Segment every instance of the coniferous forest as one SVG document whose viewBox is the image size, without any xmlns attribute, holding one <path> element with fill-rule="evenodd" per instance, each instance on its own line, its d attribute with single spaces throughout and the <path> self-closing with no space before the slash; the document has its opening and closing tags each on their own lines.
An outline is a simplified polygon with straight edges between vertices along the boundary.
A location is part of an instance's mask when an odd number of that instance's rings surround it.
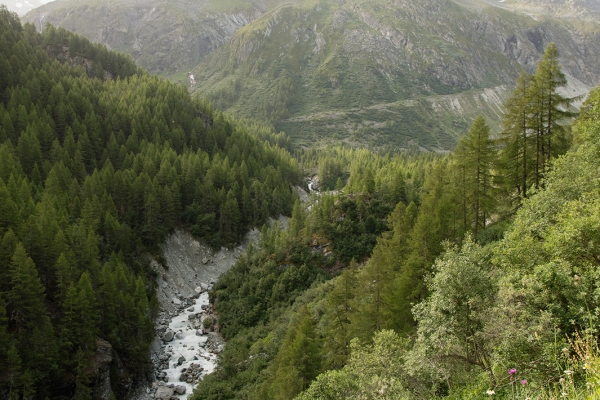
<svg viewBox="0 0 600 400">
<path fill-rule="evenodd" d="M 41 398 L 64 395 L 82 399 L 91 398 L 89 371 L 98 338 L 108 341 L 119 356 L 122 364 L 114 390 L 121 399 L 133 381 L 144 375 L 149 366 L 149 344 L 154 338 L 152 319 L 157 310 L 152 275 L 141 255 L 156 248 L 175 225 L 181 223 L 216 248 L 236 243 L 250 226 L 260 226 L 268 217 L 290 212 L 294 197 L 291 188 L 299 179 L 299 168 L 288 152 L 275 145 L 282 138 L 263 128 L 236 124 L 200 101 L 191 99 L 186 89 L 140 71 L 128 57 L 118 55 L 62 29 L 47 28 L 39 35 L 31 25 L 21 26 L 17 17 L 2 7 L 0 19 L 0 398 Z"/>
<path fill-rule="evenodd" d="M 0 7 L 0 399 L 94 398 L 93 361 L 99 342 L 108 342 L 120 360 L 110 373 L 115 398 L 126 398 L 134 385 L 147 379 L 154 320 L 158 311 L 154 273 L 148 266 L 148 254 L 160 259 L 160 244 L 175 227 L 182 227 L 213 248 L 235 246 L 250 228 L 261 227 L 261 238 L 216 284 L 210 293 L 226 345 L 214 373 L 205 377 L 193 394 L 193 399 L 410 399 L 553 398 L 593 399 L 600 390 L 599 318 L 600 314 L 600 169 L 600 88 L 591 92 L 578 115 L 558 90 L 567 83 L 558 63 L 558 49 L 550 43 L 533 76 L 522 73 L 506 106 L 502 134 L 493 136 L 484 118 L 478 116 L 450 154 L 375 151 L 345 147 L 293 148 L 286 136 L 259 122 L 233 120 L 181 87 L 142 71 L 130 59 L 64 30 L 47 25 L 41 33 Z M 297 190 L 308 173 L 317 175 L 321 190 L 302 203 Z M 285 230 L 279 222 L 267 223 L 282 214 L 290 217 Z"/>
</svg>

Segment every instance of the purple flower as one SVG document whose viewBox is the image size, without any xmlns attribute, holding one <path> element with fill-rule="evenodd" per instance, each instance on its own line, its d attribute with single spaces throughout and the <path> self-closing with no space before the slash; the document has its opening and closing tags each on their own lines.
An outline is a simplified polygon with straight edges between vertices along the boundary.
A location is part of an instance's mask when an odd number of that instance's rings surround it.
<svg viewBox="0 0 600 400">
<path fill-rule="evenodd" d="M 516 368 L 512 368 L 508 370 L 509 375 L 514 376 L 516 374 L 517 370 Z"/>
<path fill-rule="evenodd" d="M 528 384 L 528 381 L 525 379 L 524 379 L 520 381 L 521 385 L 524 386 Z"/>
</svg>

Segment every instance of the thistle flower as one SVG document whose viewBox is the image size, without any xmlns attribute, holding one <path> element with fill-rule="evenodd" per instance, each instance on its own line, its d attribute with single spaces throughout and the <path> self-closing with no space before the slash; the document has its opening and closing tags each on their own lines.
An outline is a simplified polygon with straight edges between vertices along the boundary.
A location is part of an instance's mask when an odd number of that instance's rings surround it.
<svg viewBox="0 0 600 400">
<path fill-rule="evenodd" d="M 525 379 L 521 380 L 520 382 L 522 386 L 526 386 L 528 383 L 529 382 Z"/>
<path fill-rule="evenodd" d="M 514 376 L 516 374 L 517 370 L 516 368 L 512 368 L 508 370 L 508 374 L 511 376 Z"/>
</svg>

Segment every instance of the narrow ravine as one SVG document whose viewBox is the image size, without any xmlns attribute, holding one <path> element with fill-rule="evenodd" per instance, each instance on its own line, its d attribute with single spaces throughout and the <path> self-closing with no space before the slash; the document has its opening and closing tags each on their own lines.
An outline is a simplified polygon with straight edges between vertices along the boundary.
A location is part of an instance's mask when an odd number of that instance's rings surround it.
<svg viewBox="0 0 600 400">
<path fill-rule="evenodd" d="M 192 393 L 194 388 L 203 377 L 214 371 L 217 361 L 217 355 L 223 350 L 224 342 L 218 331 L 218 319 L 209 303 L 209 291 L 221 274 L 227 271 L 246 250 L 249 243 L 257 241 L 260 235 L 259 230 L 253 230 L 247 234 L 242 244 L 232 249 L 221 248 L 218 252 L 200 243 L 184 230 L 177 230 L 166 239 L 162 249 L 164 256 L 163 262 L 152 261 L 152 268 L 156 271 L 157 297 L 161 308 L 155 323 L 156 337 L 152 345 L 151 359 L 153 364 L 151 383 L 144 387 L 140 387 L 130 398 L 131 400 L 170 399 L 187 399 Z"/>
</svg>

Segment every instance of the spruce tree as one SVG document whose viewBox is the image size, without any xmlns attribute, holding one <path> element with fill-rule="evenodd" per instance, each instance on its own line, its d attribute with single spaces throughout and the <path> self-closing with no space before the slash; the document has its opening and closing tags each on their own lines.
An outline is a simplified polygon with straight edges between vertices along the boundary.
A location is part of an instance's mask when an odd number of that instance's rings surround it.
<svg viewBox="0 0 600 400">
<path fill-rule="evenodd" d="M 17 337 L 17 348 L 26 369 L 31 371 L 38 382 L 46 377 L 55 367 L 56 351 L 54 333 L 49 318 L 46 313 L 44 288 L 39 278 L 38 273 L 32 259 L 28 257 L 23 246 L 19 243 L 12 258 L 9 274 L 11 279 L 11 288 L 7 295 L 8 301 L 8 307 L 11 317 L 11 324 Z"/>
</svg>

